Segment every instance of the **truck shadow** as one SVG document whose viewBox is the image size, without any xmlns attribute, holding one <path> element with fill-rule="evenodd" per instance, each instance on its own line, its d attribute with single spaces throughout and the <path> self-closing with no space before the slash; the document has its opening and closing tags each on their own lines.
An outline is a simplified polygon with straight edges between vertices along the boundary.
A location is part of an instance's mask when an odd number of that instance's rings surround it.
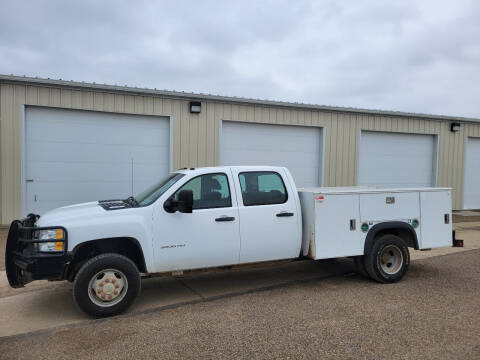
<svg viewBox="0 0 480 360">
<path fill-rule="evenodd" d="M 277 265 L 271 265 L 267 267 L 249 268 L 216 272 L 199 273 L 172 278 L 171 277 L 147 278 L 142 281 L 142 293 L 135 305 L 131 310 L 132 312 L 171 305 L 179 303 L 234 295 L 309 281 L 316 280 L 354 272 L 353 262 L 349 259 L 329 259 L 325 260 L 311 261 L 307 260 L 290 262 Z"/>
<path fill-rule="evenodd" d="M 213 300 L 217 298 L 233 296 L 311 281 L 320 281 L 324 279 L 353 272 L 353 262 L 349 259 L 334 259 L 317 261 L 296 261 L 265 267 L 231 270 L 219 272 L 208 272 L 192 274 L 180 277 L 168 277 L 148 278 L 142 279 L 142 291 L 135 304 L 128 310 L 126 317 L 144 312 L 160 310 L 166 307 L 179 306 L 188 303 Z M 72 284 L 65 283 L 65 286 L 52 286 L 15 295 L 1 298 L 0 303 L 2 310 L 0 314 L 0 337 L 19 334 L 71 325 L 92 320 L 76 308 L 72 295 Z"/>
</svg>

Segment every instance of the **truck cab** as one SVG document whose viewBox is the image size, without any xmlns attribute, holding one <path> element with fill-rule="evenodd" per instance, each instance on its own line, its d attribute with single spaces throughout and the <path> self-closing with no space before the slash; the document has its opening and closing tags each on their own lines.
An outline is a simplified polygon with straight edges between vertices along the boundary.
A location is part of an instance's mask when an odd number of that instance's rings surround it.
<svg viewBox="0 0 480 360">
<path fill-rule="evenodd" d="M 14 221 L 10 229 L 6 255 L 7 273 L 11 286 L 20 287 L 33 280 L 42 279 L 75 281 L 74 294 L 79 308 L 97 317 L 109 315 L 125 310 L 122 306 L 128 292 L 139 292 L 139 273 L 154 274 L 286 259 L 299 258 L 302 246 L 302 220 L 299 196 L 292 177 L 286 168 L 265 166 L 237 166 L 182 169 L 172 173 L 137 196 L 118 200 L 104 200 L 58 208 L 41 216 L 30 214 L 26 219 Z M 111 263 L 127 270 L 102 272 L 102 266 L 115 268 Z"/>
<path fill-rule="evenodd" d="M 291 258 L 299 256 L 301 245 L 301 215 L 298 195 L 291 176 L 285 168 L 265 167 L 223 167 L 179 171 L 183 176 L 174 187 L 161 196 L 153 207 L 153 246 L 154 260 L 151 267 L 154 272 L 193 269 Z M 184 202 L 191 197 L 189 204 L 186 208 L 182 208 Z"/>
</svg>

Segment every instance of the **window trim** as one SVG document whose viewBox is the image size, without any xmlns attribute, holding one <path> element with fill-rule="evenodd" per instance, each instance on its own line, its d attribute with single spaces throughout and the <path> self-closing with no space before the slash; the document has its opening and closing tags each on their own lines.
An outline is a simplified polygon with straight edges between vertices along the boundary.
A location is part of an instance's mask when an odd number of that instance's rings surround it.
<svg viewBox="0 0 480 360">
<path fill-rule="evenodd" d="M 264 171 L 247 171 L 239 172 L 238 175 L 238 179 L 240 187 L 240 191 L 242 199 L 242 202 L 243 206 L 247 207 L 254 206 L 264 206 L 275 205 L 279 205 L 287 203 L 289 199 L 289 195 L 288 190 L 285 184 L 284 180 L 282 176 L 279 172 L 275 171 L 268 171 L 262 170 Z M 245 174 L 247 173 L 267 173 L 276 174 L 280 179 L 285 190 L 285 201 L 281 202 L 282 203 L 262 204 L 245 204 L 244 199 L 244 194 L 241 186 L 240 175 Z"/>
<path fill-rule="evenodd" d="M 196 176 L 191 178 L 179 187 L 169 198 L 173 199 L 178 192 L 187 184 L 191 181 L 202 176 L 209 175 L 223 175 L 226 177 L 227 181 L 228 190 L 229 192 L 230 204 L 229 206 L 215 206 L 207 207 L 195 208 L 191 209 L 194 211 L 199 210 L 213 209 L 226 208 L 233 208 L 232 195 L 229 179 L 227 173 L 220 172 L 216 172 L 214 173 L 208 173 L 200 174 Z"/>
</svg>

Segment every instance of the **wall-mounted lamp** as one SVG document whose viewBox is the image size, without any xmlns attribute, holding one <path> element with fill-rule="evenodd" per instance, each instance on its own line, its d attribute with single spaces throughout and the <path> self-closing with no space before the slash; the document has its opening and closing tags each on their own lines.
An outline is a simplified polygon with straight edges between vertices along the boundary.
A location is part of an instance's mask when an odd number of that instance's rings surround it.
<svg viewBox="0 0 480 360">
<path fill-rule="evenodd" d="M 191 101 L 189 105 L 190 105 L 190 113 L 200 113 L 201 111 L 201 102 L 193 101 Z"/>
<path fill-rule="evenodd" d="M 451 123 L 451 132 L 458 132 L 460 129 L 460 124 L 458 123 Z"/>
</svg>

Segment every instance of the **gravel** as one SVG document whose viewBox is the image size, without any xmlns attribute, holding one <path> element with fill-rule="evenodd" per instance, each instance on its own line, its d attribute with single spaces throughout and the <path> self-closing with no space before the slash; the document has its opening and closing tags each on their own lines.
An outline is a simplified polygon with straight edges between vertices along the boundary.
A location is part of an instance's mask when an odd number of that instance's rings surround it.
<svg viewBox="0 0 480 360">
<path fill-rule="evenodd" d="M 405 279 L 399 283 L 390 285 L 377 284 L 353 274 L 236 296 L 132 316 L 98 321 L 53 331 L 0 339 L 0 359 L 44 359 L 61 358 L 78 359 L 225 358 L 328 358 L 357 359 L 366 358 L 413 359 L 480 359 L 480 249 L 460 253 L 414 261 Z"/>
</svg>

